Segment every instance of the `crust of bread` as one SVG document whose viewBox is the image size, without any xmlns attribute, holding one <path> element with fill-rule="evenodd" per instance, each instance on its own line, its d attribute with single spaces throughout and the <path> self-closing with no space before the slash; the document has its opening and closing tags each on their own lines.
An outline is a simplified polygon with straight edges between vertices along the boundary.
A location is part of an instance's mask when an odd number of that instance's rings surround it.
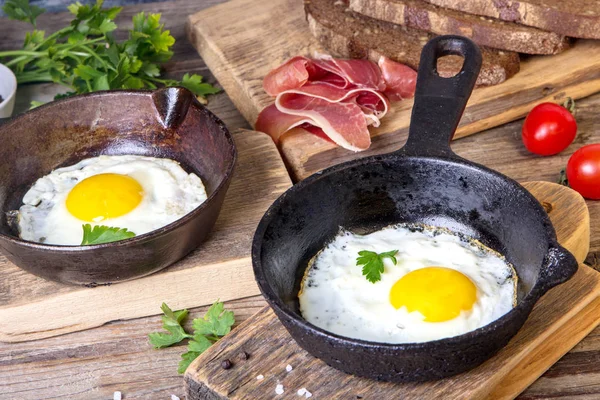
<svg viewBox="0 0 600 400">
<path fill-rule="evenodd" d="M 573 2 L 562 0 L 521 0 L 517 1 L 511 0 L 422 0 L 428 3 L 442 7 L 472 14 L 490 17 L 534 27 L 572 37 L 581 38 L 600 39 L 600 0 L 580 0 Z"/>
<path fill-rule="evenodd" d="M 377 62 L 382 55 L 409 66 L 414 69 L 418 69 L 421 51 L 426 42 L 436 36 L 427 32 L 411 29 L 406 27 L 367 18 L 349 11 L 343 3 L 334 4 L 332 0 L 305 0 L 305 6 L 306 18 L 311 32 L 328 51 L 337 56 L 348 58 L 364 58 Z M 520 67 L 519 55 L 513 52 L 499 51 L 482 47 L 483 60 L 482 68 L 476 84 L 480 86 L 488 86 L 501 83 L 518 72 Z M 454 76 L 462 67 L 462 58 L 455 56 L 450 56 L 439 59 L 438 72 L 441 76 Z"/>
<path fill-rule="evenodd" d="M 515 23 L 487 17 L 474 15 L 439 7 L 420 0 L 349 0 L 349 8 L 355 12 L 372 18 L 427 31 L 440 35 L 450 34 L 466 36 L 470 38 L 479 45 L 527 54 L 557 54 L 569 48 L 571 41 L 563 35 Z"/>
</svg>

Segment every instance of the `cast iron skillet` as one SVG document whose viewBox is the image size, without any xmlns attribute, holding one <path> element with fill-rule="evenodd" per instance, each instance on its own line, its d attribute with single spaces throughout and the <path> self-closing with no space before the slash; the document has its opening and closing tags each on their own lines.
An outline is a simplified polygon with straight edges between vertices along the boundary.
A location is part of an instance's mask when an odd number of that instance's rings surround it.
<svg viewBox="0 0 600 400">
<path fill-rule="evenodd" d="M 456 36 L 442 36 L 429 41 L 422 52 L 408 142 L 402 149 L 391 154 L 364 158 L 329 168 L 306 179 L 285 192 L 270 208 L 261 220 L 254 237 L 252 255 L 255 276 L 262 293 L 293 338 L 307 351 L 337 369 L 353 374 L 374 379 L 400 382 L 439 379 L 474 368 L 501 349 L 524 323 L 537 300 L 549 289 L 567 280 L 576 272 L 577 262 L 571 254 L 557 243 L 555 232 L 545 211 L 531 194 L 516 182 L 496 172 L 458 157 L 450 150 L 449 145 L 479 72 L 482 59 L 479 50 L 470 40 Z M 300 316 L 297 298 L 299 284 L 310 258 L 335 237 L 341 227 L 358 232 L 370 232 L 398 222 L 417 222 L 447 228 L 479 240 L 489 247 L 503 254 L 514 264 L 519 278 L 517 306 L 503 317 L 484 327 L 456 337 L 422 343 L 386 344 L 346 338 L 315 327 Z M 440 78 L 436 71 L 437 58 L 450 54 L 464 57 L 463 69 L 453 78 Z"/>
<path fill-rule="evenodd" d="M 182 88 L 167 88 L 154 91 L 117 91 L 97 92 L 53 102 L 23 114 L 0 126 L 0 250 L 12 262 L 23 269 L 44 278 L 60 282 L 92 286 L 137 278 L 157 271 L 181 259 L 207 238 L 217 218 L 231 179 L 236 158 L 236 148 L 231 135 L 223 123 L 213 114 L 198 102 L 192 93 Z M 208 194 L 207 200 L 187 215 L 160 229 L 118 242 L 87 246 L 58 246 L 30 242 L 20 239 L 14 226 L 7 217 L 7 212 L 19 209 L 24 195 L 35 181 L 58 167 L 71 165 L 83 159 L 103 155 L 131 154 L 173 159 L 179 162 L 186 171 L 195 173 L 202 178 Z"/>
</svg>

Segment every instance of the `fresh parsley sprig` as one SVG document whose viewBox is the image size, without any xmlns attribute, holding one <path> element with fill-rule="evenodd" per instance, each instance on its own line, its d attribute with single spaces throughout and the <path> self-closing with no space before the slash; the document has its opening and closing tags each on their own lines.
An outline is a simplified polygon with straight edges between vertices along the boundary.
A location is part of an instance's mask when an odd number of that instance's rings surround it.
<svg viewBox="0 0 600 400">
<path fill-rule="evenodd" d="M 188 351 L 180 356 L 182 359 L 179 364 L 178 373 L 183 374 L 191 362 L 195 359 L 215 342 L 230 332 L 235 322 L 234 312 L 230 311 L 225 311 L 223 303 L 217 301 L 211 306 L 203 317 L 194 319 L 192 323 L 194 331 L 191 335 L 185 331 L 183 324 L 188 314 L 188 310 L 173 311 L 168 307 L 166 303 L 162 303 L 161 309 L 165 315 L 162 316 L 163 328 L 169 333 L 157 332 L 148 334 L 150 344 L 157 349 L 171 346 L 180 342 L 185 339 L 190 339 L 188 343 Z"/>
<path fill-rule="evenodd" d="M 90 224 L 83 224 L 83 239 L 81 245 L 93 245 L 118 241 L 134 237 L 135 233 L 129 231 L 125 228 L 103 226 L 95 226 L 92 228 Z"/>
<path fill-rule="evenodd" d="M 54 82 L 68 87 L 69 91 L 65 96 L 111 89 L 152 89 L 163 86 L 183 86 L 202 98 L 207 95 L 219 92 L 217 88 L 203 81 L 202 76 L 185 74 L 181 81 L 160 77 L 160 65 L 171 59 L 173 53 L 171 49 L 176 40 L 160 21 L 162 15 L 141 12 L 133 17 L 133 28 L 129 30 L 128 39 L 119 42 L 113 37 L 117 26 L 114 20 L 121 11 L 121 7 L 102 8 L 103 0 L 97 0 L 96 5 L 84 5 L 78 2 L 67 7 L 74 17 L 69 25 L 47 36 L 45 32 L 37 29 L 27 33 L 21 50 L 0 51 L 0 61 L 13 70 L 19 84 L 33 82 Z M 29 0 L 7 0 L 2 9 L 10 18 L 23 21 L 29 21 L 35 28 L 36 18 L 45 10 L 29 4 Z M 65 97 L 64 93 L 55 98 Z"/>
<path fill-rule="evenodd" d="M 28 0 L 7 0 L 4 6 L 3 5 L 3 10 L 9 18 L 20 21 L 26 21 L 30 23 L 35 26 L 36 24 L 36 18 L 40 15 L 46 11 L 42 8 L 38 7 L 34 5 L 30 5 Z"/>
<path fill-rule="evenodd" d="M 397 263 L 395 256 L 399 250 L 394 250 L 386 252 L 380 253 L 365 250 L 357 252 L 359 256 L 357 259 L 357 266 L 363 265 L 362 273 L 370 283 L 374 283 L 381 280 L 381 275 L 384 271 L 383 258 L 390 258 L 395 266 Z"/>
</svg>

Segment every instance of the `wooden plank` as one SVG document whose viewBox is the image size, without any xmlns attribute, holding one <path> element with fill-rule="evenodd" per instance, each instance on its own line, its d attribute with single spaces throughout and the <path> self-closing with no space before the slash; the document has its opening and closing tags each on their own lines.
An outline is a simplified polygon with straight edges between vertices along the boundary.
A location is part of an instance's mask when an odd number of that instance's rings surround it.
<svg viewBox="0 0 600 400">
<path fill-rule="evenodd" d="M 315 51 L 324 51 L 310 33 L 306 25 L 301 0 L 275 0 L 258 2 L 251 0 L 233 0 L 189 16 L 187 28 L 189 38 L 240 111 L 250 123 L 254 123 L 259 112 L 273 101 L 262 89 L 262 79 L 269 71 L 295 55 L 311 55 Z M 499 85 L 475 90 L 470 100 L 455 138 L 466 136 L 522 117 L 536 104 L 543 101 L 560 101 L 567 97 L 580 98 L 600 91 L 600 42 L 579 40 L 572 49 L 555 56 L 527 57 L 523 59 L 521 71 L 514 77 Z M 399 148 L 406 138 L 412 104 L 412 100 L 395 104 L 391 113 L 384 120 L 381 127 L 372 131 L 373 143 L 368 151 L 356 154 L 336 146 L 297 128 L 281 138 L 280 149 L 295 179 L 302 179 L 313 173 L 331 165 L 366 155 L 383 153 Z"/>
<path fill-rule="evenodd" d="M 186 391 L 189 399 L 211 399 L 276 398 L 275 387 L 280 383 L 291 394 L 305 386 L 316 399 L 344 398 L 405 399 L 439 398 L 468 399 L 494 398 L 498 395 L 504 398 L 513 398 L 538 377 L 600 322 L 600 273 L 582 265 L 576 275 L 565 284 L 551 290 L 538 302 L 523 328 L 498 354 L 474 370 L 439 381 L 413 384 L 394 384 L 353 377 L 330 367 L 307 353 L 298 346 L 268 307 L 249 319 L 230 335 L 201 355 L 186 371 Z M 548 210 L 560 242 L 582 260 L 587 252 L 589 235 L 589 218 L 584 200 L 572 190 L 555 184 L 540 182 L 524 184 Z M 234 362 L 233 368 L 224 371 L 219 364 L 227 358 Z M 241 360 L 237 355 L 242 351 L 249 353 L 249 360 Z M 291 373 L 284 370 L 288 363 L 294 368 Z M 264 380 L 255 379 L 263 374 Z"/>
<path fill-rule="evenodd" d="M 188 257 L 159 273 L 135 280 L 93 289 L 59 284 L 43 280 L 21 270 L 0 255 L 0 341 L 11 342 L 43 338 L 98 326 L 112 320 L 136 318 L 157 313 L 156 304 L 165 301 L 175 308 L 188 308 L 212 303 L 218 298 L 225 301 L 259 294 L 252 271 L 250 257 L 251 238 L 258 222 L 268 207 L 291 183 L 289 176 L 274 145 L 269 137 L 259 132 L 240 131 L 234 134 L 239 154 L 238 164 L 222 210 L 211 237 Z"/>
</svg>

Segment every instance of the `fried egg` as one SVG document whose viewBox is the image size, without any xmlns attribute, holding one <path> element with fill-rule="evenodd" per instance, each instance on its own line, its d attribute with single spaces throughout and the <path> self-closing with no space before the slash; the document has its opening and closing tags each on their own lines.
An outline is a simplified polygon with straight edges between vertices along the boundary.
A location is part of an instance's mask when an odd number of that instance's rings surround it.
<svg viewBox="0 0 600 400">
<path fill-rule="evenodd" d="M 513 267 L 504 257 L 477 241 L 460 236 L 443 229 L 411 224 L 399 224 L 365 235 L 342 231 L 310 261 L 302 281 L 299 300 L 301 314 L 310 323 L 325 330 L 346 337 L 385 343 L 402 343 L 425 342 L 460 335 L 484 326 L 499 318 L 515 307 L 517 276 Z M 372 283 L 363 275 L 362 265 L 357 265 L 358 252 L 364 250 L 380 253 L 397 250 L 395 265 L 391 257 L 383 258 L 384 270 L 379 281 Z"/>
<path fill-rule="evenodd" d="M 104 155 L 83 160 L 74 165 L 57 169 L 37 180 L 24 197 L 18 216 L 18 224 L 21 238 L 30 241 L 59 245 L 79 245 L 82 241 L 84 224 L 101 225 L 124 228 L 139 235 L 158 229 L 182 217 L 200 205 L 207 197 L 203 183 L 197 175 L 188 173 L 174 160 L 132 155 L 108 156 Z"/>
</svg>

